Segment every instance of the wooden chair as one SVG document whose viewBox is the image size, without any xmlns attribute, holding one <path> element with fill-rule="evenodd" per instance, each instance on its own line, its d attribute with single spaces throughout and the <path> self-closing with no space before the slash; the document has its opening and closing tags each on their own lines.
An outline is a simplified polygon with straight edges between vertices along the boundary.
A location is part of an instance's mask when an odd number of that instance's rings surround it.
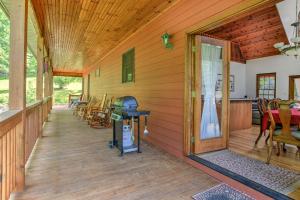
<svg viewBox="0 0 300 200">
<path fill-rule="evenodd" d="M 107 94 L 104 94 L 101 101 L 99 101 L 94 105 L 87 110 L 85 118 L 88 122 L 89 125 L 90 123 L 90 122 L 92 119 L 94 115 L 94 113 L 100 112 L 104 110 L 105 109 L 105 105 L 107 96 Z"/>
<path fill-rule="evenodd" d="M 83 94 L 81 97 L 80 101 L 75 104 L 73 108 L 73 115 L 78 116 L 79 110 L 81 106 L 86 106 L 90 100 L 91 98 L 89 99 Z"/>
<path fill-rule="evenodd" d="M 87 104 L 80 105 L 78 109 L 78 115 L 81 119 L 85 119 L 84 118 L 86 115 L 87 110 L 92 107 L 97 103 L 97 99 L 94 97 L 93 96 Z"/>
<path fill-rule="evenodd" d="M 82 94 L 69 94 L 68 103 L 68 107 L 70 108 L 76 104 L 76 103 L 81 101 L 82 97 Z"/>
<path fill-rule="evenodd" d="M 277 142 L 277 156 L 281 155 L 280 154 L 280 149 L 281 143 L 285 144 L 289 144 L 297 146 L 298 149 L 297 154 L 299 154 L 300 148 L 300 131 L 292 130 L 290 126 L 291 118 L 291 110 L 289 109 L 284 109 L 280 108 L 279 110 L 279 114 L 282 125 L 282 129 L 276 129 L 276 125 L 272 114 L 270 109 L 268 109 L 268 113 L 270 118 L 271 125 L 270 126 L 270 143 L 268 149 L 267 165 L 268 164 L 269 164 L 271 158 L 273 146 L 273 141 Z"/>
<path fill-rule="evenodd" d="M 269 100 L 268 107 L 269 108 L 272 110 L 276 110 L 279 109 L 280 106 L 279 105 L 280 99 L 274 99 L 270 101 Z"/>
<path fill-rule="evenodd" d="M 260 115 L 262 116 L 267 112 L 268 100 L 264 98 L 260 98 L 257 100 L 257 104 Z"/>
<path fill-rule="evenodd" d="M 268 101 L 267 99 L 263 98 L 259 98 L 257 101 L 257 106 L 260 116 L 260 131 L 258 136 L 255 142 L 255 144 L 256 146 L 259 141 L 263 133 L 262 127 L 263 119 L 264 116 L 267 111 Z M 265 141 L 266 144 L 268 140 L 268 136 Z"/>
<path fill-rule="evenodd" d="M 100 128 L 104 127 L 105 128 L 109 128 L 111 125 L 111 113 L 112 111 L 111 106 L 113 102 L 114 97 L 110 98 L 112 99 L 107 100 L 107 102 L 106 107 L 104 111 L 96 112 L 94 114 L 92 119 L 90 123 L 90 126 L 93 128 Z"/>
</svg>

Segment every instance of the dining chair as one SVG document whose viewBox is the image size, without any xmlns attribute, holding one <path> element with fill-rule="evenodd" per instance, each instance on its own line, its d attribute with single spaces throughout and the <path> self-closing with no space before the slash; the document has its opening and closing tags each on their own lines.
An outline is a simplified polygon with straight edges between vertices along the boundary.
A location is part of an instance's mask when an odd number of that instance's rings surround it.
<svg viewBox="0 0 300 200">
<path fill-rule="evenodd" d="M 276 128 L 276 124 L 273 117 L 272 113 L 270 109 L 268 109 L 268 112 L 270 120 L 270 141 L 269 145 L 268 150 L 267 164 L 269 164 L 272 154 L 273 144 L 273 142 L 277 142 L 277 156 L 281 155 L 280 154 L 280 149 L 281 143 L 285 144 L 289 144 L 297 146 L 298 149 L 297 154 L 299 154 L 300 148 L 300 131 L 291 129 L 290 123 L 291 121 L 291 111 L 292 110 L 288 109 L 279 108 L 279 114 L 280 120 L 282 124 L 282 128 Z"/>
<path fill-rule="evenodd" d="M 268 103 L 268 108 L 272 109 L 270 110 L 275 110 L 279 109 L 280 105 L 279 104 L 280 100 L 278 99 L 272 99 L 274 100 L 270 100 Z"/>
<path fill-rule="evenodd" d="M 256 146 L 259 141 L 263 133 L 262 127 L 263 123 L 263 119 L 265 114 L 267 111 L 268 100 L 264 98 L 259 98 L 257 101 L 257 106 L 260 116 L 260 131 L 258 136 L 255 142 L 255 144 Z M 265 141 L 266 144 L 268 139 L 268 137 Z"/>
</svg>

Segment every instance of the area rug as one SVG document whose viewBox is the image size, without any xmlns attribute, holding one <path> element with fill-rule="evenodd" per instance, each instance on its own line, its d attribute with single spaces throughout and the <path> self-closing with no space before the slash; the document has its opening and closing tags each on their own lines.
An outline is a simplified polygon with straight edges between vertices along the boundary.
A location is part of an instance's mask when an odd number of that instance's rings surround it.
<svg viewBox="0 0 300 200">
<path fill-rule="evenodd" d="M 248 195 L 237 190 L 233 188 L 226 184 L 222 183 L 207 190 L 203 192 L 197 194 L 192 197 L 193 199 L 198 200 L 255 200 L 249 196 Z"/>
<path fill-rule="evenodd" d="M 300 187 L 300 173 L 279 167 L 269 164 L 269 165 L 261 161 L 249 158 L 228 150 L 219 151 L 205 154 L 198 156 L 201 158 L 235 173 L 244 177 L 250 180 L 283 194 L 287 194 L 299 187 Z"/>
</svg>

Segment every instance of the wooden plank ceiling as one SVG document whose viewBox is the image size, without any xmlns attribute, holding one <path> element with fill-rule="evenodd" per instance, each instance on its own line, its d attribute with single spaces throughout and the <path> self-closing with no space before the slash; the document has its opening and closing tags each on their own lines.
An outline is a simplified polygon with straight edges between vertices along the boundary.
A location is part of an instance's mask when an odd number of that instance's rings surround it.
<svg viewBox="0 0 300 200">
<path fill-rule="evenodd" d="M 142 26 L 174 3 L 177 0 L 31 0 L 36 13 L 40 27 L 50 51 L 50 56 L 52 59 L 55 71 L 75 71 L 80 72 L 86 67 L 92 66 L 94 62 L 102 57 L 123 40 Z"/>
<path fill-rule="evenodd" d="M 272 46 L 278 42 L 282 42 L 289 43 L 283 26 L 278 12 L 276 6 L 269 7 L 232 22 L 205 33 L 206 34 L 216 38 L 219 38 L 229 40 L 233 42 L 234 49 L 237 49 L 235 44 L 239 45 L 242 57 L 237 59 L 244 60 L 248 60 L 270 56 L 277 55 L 279 54 L 279 51 Z"/>
</svg>

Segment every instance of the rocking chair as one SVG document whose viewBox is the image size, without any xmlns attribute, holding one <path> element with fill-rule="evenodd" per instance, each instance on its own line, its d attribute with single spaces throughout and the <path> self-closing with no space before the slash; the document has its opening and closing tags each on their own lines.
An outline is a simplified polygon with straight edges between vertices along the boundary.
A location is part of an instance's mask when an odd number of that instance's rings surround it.
<svg viewBox="0 0 300 200">
<path fill-rule="evenodd" d="M 93 128 L 109 128 L 111 125 L 111 107 L 113 100 L 113 96 L 111 99 L 107 101 L 106 107 L 103 111 L 95 112 L 91 120 L 90 125 Z"/>
<path fill-rule="evenodd" d="M 100 112 L 104 110 L 105 109 L 105 105 L 107 96 L 107 94 L 104 94 L 102 100 L 100 101 L 98 101 L 98 103 L 88 109 L 86 115 L 85 119 L 89 122 L 88 123 L 89 125 L 94 115 L 94 113 Z"/>
</svg>

